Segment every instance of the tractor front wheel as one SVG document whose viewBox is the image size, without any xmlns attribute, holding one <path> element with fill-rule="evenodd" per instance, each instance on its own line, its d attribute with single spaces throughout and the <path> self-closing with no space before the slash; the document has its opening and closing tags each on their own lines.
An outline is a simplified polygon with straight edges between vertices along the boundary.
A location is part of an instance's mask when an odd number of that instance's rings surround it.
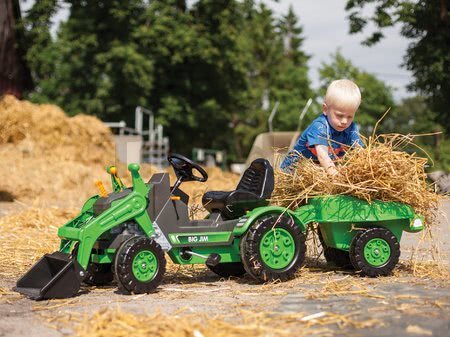
<svg viewBox="0 0 450 337">
<path fill-rule="evenodd" d="M 106 285 L 112 282 L 114 277 L 113 278 L 113 273 L 111 267 L 111 263 L 101 264 L 91 262 L 88 266 L 86 272 L 86 276 L 83 282 L 88 285 L 95 286 L 101 286 Z"/>
<path fill-rule="evenodd" d="M 371 228 L 355 235 L 350 246 L 350 258 L 355 270 L 361 272 L 362 275 L 371 277 L 386 276 L 390 274 L 395 267 L 399 260 L 400 252 L 400 247 L 398 241 L 391 231 L 385 228 Z"/>
<path fill-rule="evenodd" d="M 260 282 L 265 282 L 277 280 L 285 281 L 294 278 L 296 273 L 304 262 L 306 251 L 305 236 L 298 225 L 296 225 L 292 218 L 277 214 L 263 218 L 252 225 L 242 239 L 240 248 L 242 261 L 245 269 L 251 277 Z"/>
<path fill-rule="evenodd" d="M 114 270 L 119 289 L 124 292 L 137 294 L 153 292 L 159 285 L 165 272 L 166 262 L 163 251 L 160 245 L 155 241 L 146 237 L 138 236 L 125 241 L 117 251 Z"/>
</svg>

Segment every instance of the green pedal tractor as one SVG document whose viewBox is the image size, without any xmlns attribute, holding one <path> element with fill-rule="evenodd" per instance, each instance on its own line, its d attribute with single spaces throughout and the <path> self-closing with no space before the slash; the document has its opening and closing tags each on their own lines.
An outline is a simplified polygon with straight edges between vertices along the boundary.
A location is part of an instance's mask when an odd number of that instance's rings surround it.
<svg viewBox="0 0 450 337">
<path fill-rule="evenodd" d="M 274 186 L 273 170 L 268 160 L 256 159 L 244 173 L 236 189 L 230 192 L 210 191 L 204 194 L 202 201 L 209 214 L 204 220 L 190 220 L 188 214 L 189 196 L 180 189 L 181 183 L 189 181 L 207 181 L 207 173 L 198 165 L 181 155 L 173 154 L 168 159 L 177 177 L 175 184 L 170 186 L 168 173 L 156 173 L 146 184 L 141 177 L 137 163 L 128 166 L 132 179 L 132 187 L 126 188 L 118 177 L 115 167 L 107 167 L 111 177 L 113 193 L 94 196 L 87 200 L 78 216 L 58 229 L 61 242 L 59 251 L 45 255 L 17 282 L 15 290 L 33 299 L 67 298 L 78 294 L 82 282 L 91 285 L 105 285 L 115 280 L 122 293 L 149 293 L 156 289 L 164 276 L 166 265 L 166 253 L 175 264 L 205 264 L 215 273 L 223 277 L 248 275 L 260 282 L 292 279 L 304 262 L 306 250 L 305 239 L 309 223 L 318 223 L 320 237 L 327 260 L 340 266 L 351 265 L 366 276 L 388 275 L 398 262 L 400 253 L 399 242 L 403 231 L 416 232 L 423 229 L 423 222 L 408 205 L 376 201 L 371 204 L 351 197 L 341 196 L 328 196 L 314 199 L 293 211 L 277 206 L 267 206 Z"/>
</svg>

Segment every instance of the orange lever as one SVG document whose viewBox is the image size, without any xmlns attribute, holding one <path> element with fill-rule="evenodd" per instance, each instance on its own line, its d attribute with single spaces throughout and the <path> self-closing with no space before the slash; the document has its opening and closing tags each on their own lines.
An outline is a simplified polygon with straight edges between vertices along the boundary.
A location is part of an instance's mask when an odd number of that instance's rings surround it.
<svg viewBox="0 0 450 337">
<path fill-rule="evenodd" d="M 102 182 L 103 181 L 98 180 L 96 181 L 95 182 L 96 186 L 98 187 L 100 194 L 101 197 L 107 197 L 107 193 L 105 188 Z"/>
</svg>

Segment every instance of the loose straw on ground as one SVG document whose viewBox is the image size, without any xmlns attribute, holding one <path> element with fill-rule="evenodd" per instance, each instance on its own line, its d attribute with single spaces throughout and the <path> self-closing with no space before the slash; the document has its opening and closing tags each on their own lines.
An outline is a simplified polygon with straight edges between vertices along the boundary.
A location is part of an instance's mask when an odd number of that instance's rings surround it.
<svg viewBox="0 0 450 337">
<path fill-rule="evenodd" d="M 87 336 L 93 337 L 108 336 L 114 337 L 125 336 L 132 332 L 133 336 L 149 336 L 172 337 L 179 336 L 210 337 L 240 336 L 244 335 L 249 337 L 266 336 L 309 336 L 313 334 L 317 336 L 332 336 L 334 327 L 358 329 L 383 326 L 382 321 L 375 319 L 368 319 L 362 320 L 355 318 L 360 312 L 348 313 L 344 315 L 328 312 L 322 312 L 311 315 L 299 312 L 294 313 L 256 312 L 245 310 L 240 310 L 236 313 L 211 317 L 204 314 L 198 314 L 174 313 L 170 315 L 160 313 L 150 314 L 135 314 L 117 309 L 105 309 L 100 310 L 92 315 L 85 314 L 82 318 L 71 317 L 72 325 L 65 318 L 60 316 L 60 320 L 50 316 L 51 324 L 60 324 L 66 328 L 69 324 L 73 326 L 76 336 L 82 337 Z"/>
</svg>

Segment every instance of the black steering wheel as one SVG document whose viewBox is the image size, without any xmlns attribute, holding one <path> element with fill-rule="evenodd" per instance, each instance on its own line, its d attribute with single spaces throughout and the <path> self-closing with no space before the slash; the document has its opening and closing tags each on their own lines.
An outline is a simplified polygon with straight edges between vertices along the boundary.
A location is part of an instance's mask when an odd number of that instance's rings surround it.
<svg viewBox="0 0 450 337">
<path fill-rule="evenodd" d="M 206 182 L 208 178 L 207 172 L 199 165 L 195 163 L 191 160 L 179 154 L 172 154 L 167 157 L 169 162 L 173 168 L 178 179 L 183 182 L 187 181 L 191 181 Z M 192 170 L 197 170 L 200 176 L 194 174 Z"/>
</svg>

